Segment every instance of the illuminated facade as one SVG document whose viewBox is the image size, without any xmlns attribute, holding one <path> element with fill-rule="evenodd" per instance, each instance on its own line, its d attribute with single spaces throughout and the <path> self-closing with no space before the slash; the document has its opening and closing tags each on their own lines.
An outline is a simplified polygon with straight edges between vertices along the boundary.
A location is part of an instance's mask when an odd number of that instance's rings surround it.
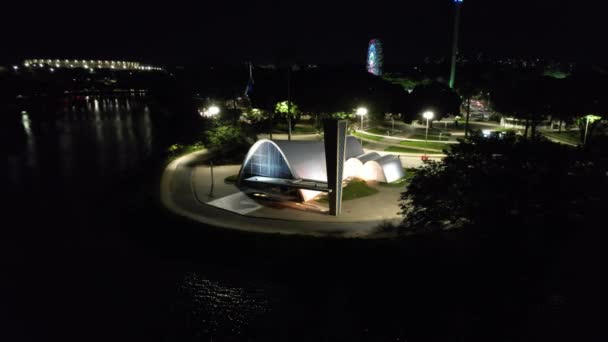
<svg viewBox="0 0 608 342">
<path fill-rule="evenodd" d="M 327 174 L 324 142 L 314 141 L 274 141 L 263 139 L 256 142 L 250 149 L 241 167 L 237 183 L 241 188 L 307 201 L 314 198 L 322 192 L 327 192 Z M 348 136 L 346 140 L 344 170 L 342 179 L 347 181 L 353 178 L 359 178 L 367 181 L 390 182 L 396 181 L 405 175 L 399 159 L 394 155 L 381 156 L 376 152 L 365 153 L 359 141 L 354 137 Z"/>
<path fill-rule="evenodd" d="M 63 59 L 28 59 L 23 61 L 23 65 L 27 68 L 46 68 L 46 67 L 55 69 L 62 68 L 72 68 L 70 69 L 78 68 L 94 70 L 97 69 L 133 70 L 140 70 L 144 71 L 157 70 L 155 71 L 164 70 L 161 68 L 147 65 L 143 65 L 138 62 L 128 61 L 93 60 L 81 60 L 73 59 L 75 60 Z"/>
<path fill-rule="evenodd" d="M 368 72 L 374 75 L 378 76 L 382 76 L 383 58 L 382 45 L 379 39 L 372 39 L 369 43 L 367 58 L 367 68 Z"/>
</svg>

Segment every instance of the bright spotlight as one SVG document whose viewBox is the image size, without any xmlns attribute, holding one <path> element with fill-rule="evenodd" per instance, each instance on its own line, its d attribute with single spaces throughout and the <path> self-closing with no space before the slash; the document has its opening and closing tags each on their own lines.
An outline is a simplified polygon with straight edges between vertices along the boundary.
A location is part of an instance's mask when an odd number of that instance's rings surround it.
<svg viewBox="0 0 608 342">
<path fill-rule="evenodd" d="M 217 106 L 213 105 L 214 106 L 209 107 L 208 111 L 211 116 L 213 116 L 219 114 L 220 110 L 221 109 Z"/>
<path fill-rule="evenodd" d="M 368 112 L 367 108 L 363 107 L 358 107 L 356 111 L 356 115 L 363 116 L 368 114 Z"/>
<path fill-rule="evenodd" d="M 214 105 L 213 105 L 208 108 L 204 108 L 203 111 L 199 111 L 200 115 L 203 117 L 213 117 L 220 113 L 220 109 L 218 106 Z"/>
<path fill-rule="evenodd" d="M 434 115 L 435 114 L 431 111 L 427 111 L 423 113 L 423 118 L 428 119 L 426 120 L 430 120 L 433 119 Z"/>
</svg>

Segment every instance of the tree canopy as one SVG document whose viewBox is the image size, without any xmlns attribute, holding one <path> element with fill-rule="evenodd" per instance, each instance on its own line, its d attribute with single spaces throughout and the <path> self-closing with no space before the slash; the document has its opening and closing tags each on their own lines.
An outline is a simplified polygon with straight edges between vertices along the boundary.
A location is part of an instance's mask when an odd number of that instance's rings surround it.
<svg viewBox="0 0 608 342">
<path fill-rule="evenodd" d="M 441 118 L 451 115 L 460 115 L 460 110 L 461 100 L 457 93 L 444 84 L 437 82 L 427 84 L 423 84 L 416 86 L 410 96 L 407 110 L 404 111 L 402 117 L 405 122 L 411 122 L 421 118 L 421 114 L 428 110 L 434 111 L 435 116 L 435 120 L 441 120 Z"/>
<path fill-rule="evenodd" d="M 407 189 L 402 195 L 401 207 L 404 218 L 404 227 L 409 230 L 435 230 L 449 227 L 469 225 L 489 230 L 500 227 L 536 227 L 567 222 L 579 223 L 587 220 L 594 211 L 601 211 L 608 196 L 608 183 L 606 158 L 593 157 L 577 149 L 541 140 L 528 140 L 510 134 L 502 138 L 484 138 L 477 135 L 453 147 L 442 162 L 429 162 L 415 175 Z"/>
</svg>

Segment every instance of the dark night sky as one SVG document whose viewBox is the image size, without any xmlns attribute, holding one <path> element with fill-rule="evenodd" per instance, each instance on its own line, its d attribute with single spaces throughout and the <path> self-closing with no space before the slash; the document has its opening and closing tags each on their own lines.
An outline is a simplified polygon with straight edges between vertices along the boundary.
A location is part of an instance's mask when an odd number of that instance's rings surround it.
<svg viewBox="0 0 608 342">
<path fill-rule="evenodd" d="M 23 1 L 18 4 L 3 4 L 0 25 L 3 47 L 0 56 L 4 62 L 18 61 L 26 57 L 71 58 L 114 58 L 133 59 L 156 63 L 240 62 L 251 59 L 258 63 L 272 63 L 287 59 L 302 63 L 363 63 L 368 39 L 378 37 L 384 42 L 386 64 L 416 61 L 425 56 L 448 55 L 450 48 L 453 6 L 451 0 L 349 1 L 201 1 L 192 2 L 160 1 L 133 2 L 105 0 L 70 2 L 54 1 L 38 4 Z M 501 1 L 487 0 L 465 0 L 462 15 L 462 52 L 472 54 L 482 51 L 493 55 L 554 57 L 600 62 L 607 58 L 605 14 L 600 1 L 524 0 Z"/>
</svg>

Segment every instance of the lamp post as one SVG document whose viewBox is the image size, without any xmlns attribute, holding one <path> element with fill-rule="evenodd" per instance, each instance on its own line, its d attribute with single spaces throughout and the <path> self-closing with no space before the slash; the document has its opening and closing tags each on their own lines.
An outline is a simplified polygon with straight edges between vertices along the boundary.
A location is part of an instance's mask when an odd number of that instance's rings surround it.
<svg viewBox="0 0 608 342">
<path fill-rule="evenodd" d="M 434 115 L 435 114 L 431 111 L 427 111 L 423 113 L 423 116 L 426 120 L 426 127 L 425 142 L 428 142 L 428 136 L 429 124 L 429 120 L 433 119 Z"/>
<path fill-rule="evenodd" d="M 214 185 L 214 178 L 213 163 L 214 162 L 210 161 L 210 165 L 211 183 L 210 190 L 208 195 L 209 197 L 213 197 Z"/>
<path fill-rule="evenodd" d="M 367 108 L 363 107 L 360 107 L 356 109 L 356 115 L 360 116 L 361 119 L 360 130 L 363 130 L 363 117 L 368 114 L 368 112 Z"/>
<path fill-rule="evenodd" d="M 585 131 L 584 136 L 583 145 L 586 145 L 587 138 L 588 132 L 588 128 L 589 124 L 601 119 L 601 117 L 594 115 L 590 114 L 585 116 L 586 120 Z"/>
<path fill-rule="evenodd" d="M 287 106 L 288 136 L 288 140 L 291 141 L 292 132 L 291 121 L 291 102 L 290 81 L 290 76 L 291 66 L 288 67 L 287 76 Z"/>
</svg>

